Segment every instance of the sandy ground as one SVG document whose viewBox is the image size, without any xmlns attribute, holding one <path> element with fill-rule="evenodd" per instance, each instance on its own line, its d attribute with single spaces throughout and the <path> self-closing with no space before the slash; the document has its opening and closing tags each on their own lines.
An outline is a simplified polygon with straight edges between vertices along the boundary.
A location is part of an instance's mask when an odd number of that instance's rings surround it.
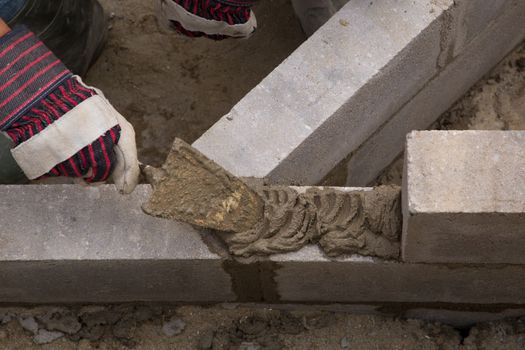
<svg viewBox="0 0 525 350">
<path fill-rule="evenodd" d="M 160 33 L 154 14 L 153 1 L 131 0 L 102 0 L 103 4 L 112 17 L 110 38 L 104 53 L 89 73 L 87 81 L 101 89 L 121 113 L 126 116 L 136 128 L 141 161 L 153 165 L 162 164 L 175 137 L 179 137 L 190 143 L 195 140 L 232 108 L 234 104 L 246 94 L 304 41 L 305 37 L 295 16 L 289 0 L 264 0 L 256 8 L 259 26 L 256 34 L 248 40 L 233 40 L 217 42 L 204 39 L 191 39 L 171 33 Z"/>
<path fill-rule="evenodd" d="M 113 307 L 64 310 L 45 309 L 0 309 L 0 349 L 245 349 L 521 349 L 525 348 L 525 323 L 520 319 L 479 325 L 462 332 L 443 325 L 419 321 L 338 313 L 286 312 L 264 309 L 250 309 L 220 305 L 206 308 L 194 306 L 166 308 Z M 103 0 L 104 5 L 112 15 L 112 28 L 108 47 L 88 76 L 88 82 L 102 89 L 119 110 L 134 124 L 137 129 L 140 157 L 143 162 L 157 165 L 162 162 L 175 135 L 191 143 L 227 111 L 305 39 L 295 18 L 288 0 L 264 0 L 257 8 L 260 27 L 253 39 L 218 43 L 205 40 L 190 40 L 179 36 L 159 33 L 150 1 L 132 0 Z M 517 50 L 476 86 L 436 123 L 435 129 L 525 129 L 525 46 Z M 402 163 L 398 160 L 383 175 L 377 183 L 399 183 Z M 59 339 L 45 345 L 36 345 L 34 341 L 50 340 L 55 337 Z"/>
<path fill-rule="evenodd" d="M 451 130 L 525 130 L 525 41 L 514 52 L 509 55 L 496 67 L 479 82 L 444 114 L 439 119 L 430 129 Z M 393 163 L 378 179 L 376 184 L 401 184 L 403 164 L 403 156 Z"/>
<path fill-rule="evenodd" d="M 108 308 L 92 307 L 70 310 L 53 308 L 25 309 L 0 309 L 0 349 L 78 350 L 103 349 L 212 349 L 267 350 L 290 349 L 304 350 L 311 349 L 396 349 L 400 350 L 409 349 L 442 350 L 455 349 L 467 350 L 480 349 L 523 349 L 525 345 L 525 323 L 521 320 L 483 324 L 464 332 L 436 323 L 371 316 L 309 311 L 282 311 L 267 309 L 252 309 L 225 305 L 207 308 L 191 306 L 175 308 L 135 307 L 123 306 Z M 34 342 L 47 342 L 57 337 L 54 341 L 39 345 Z"/>
</svg>

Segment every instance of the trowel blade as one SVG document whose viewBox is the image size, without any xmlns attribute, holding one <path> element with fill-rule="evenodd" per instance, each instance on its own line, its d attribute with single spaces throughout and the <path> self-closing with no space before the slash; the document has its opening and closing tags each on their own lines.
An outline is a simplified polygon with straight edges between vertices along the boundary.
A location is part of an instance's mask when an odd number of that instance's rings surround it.
<svg viewBox="0 0 525 350">
<path fill-rule="evenodd" d="M 148 180 L 153 186 L 154 190 L 148 202 L 143 205 L 144 211 L 151 215 L 186 222 L 200 227 L 233 232 L 242 232 L 254 227 L 256 223 L 260 221 L 263 215 L 263 202 L 259 195 L 244 183 L 198 151 L 180 139 L 176 139 L 166 161 L 160 169 L 147 166 L 144 171 Z"/>
</svg>

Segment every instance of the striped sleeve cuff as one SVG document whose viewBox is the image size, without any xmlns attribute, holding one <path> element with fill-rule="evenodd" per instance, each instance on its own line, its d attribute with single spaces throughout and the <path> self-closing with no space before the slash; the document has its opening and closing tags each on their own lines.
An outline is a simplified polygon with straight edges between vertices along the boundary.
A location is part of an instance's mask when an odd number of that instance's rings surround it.
<svg viewBox="0 0 525 350">
<path fill-rule="evenodd" d="M 0 130 L 4 131 L 43 97 L 55 88 L 72 74 L 62 63 L 37 37 L 24 26 L 18 26 L 0 39 Z"/>
</svg>

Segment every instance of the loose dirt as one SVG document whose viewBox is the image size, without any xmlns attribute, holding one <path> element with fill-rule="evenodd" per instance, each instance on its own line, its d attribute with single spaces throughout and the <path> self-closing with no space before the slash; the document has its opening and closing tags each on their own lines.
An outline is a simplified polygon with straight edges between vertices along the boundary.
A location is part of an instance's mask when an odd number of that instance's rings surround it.
<svg viewBox="0 0 525 350">
<path fill-rule="evenodd" d="M 85 350 L 98 349 L 105 350 L 128 349 L 199 349 L 271 350 L 284 349 L 298 350 L 313 349 L 353 349 L 368 350 L 377 349 L 472 350 L 477 349 L 506 350 L 521 349 L 525 348 L 525 319 L 520 319 L 480 324 L 470 329 L 458 330 L 442 324 L 417 320 L 406 320 L 383 317 L 318 311 L 289 311 L 255 308 L 243 308 L 231 303 L 211 307 L 184 306 L 180 307 L 120 306 L 105 307 L 91 306 L 70 309 L 51 307 L 43 307 L 31 309 L 9 308 L 0 308 L 0 350 L 22 349 L 35 350 Z"/>
<path fill-rule="evenodd" d="M 290 311 L 242 308 L 231 304 L 207 308 L 191 306 L 176 307 L 121 306 L 107 307 L 92 306 L 72 309 L 56 308 L 18 309 L 0 309 L 0 350 L 23 349 L 31 350 L 150 349 L 233 349 L 237 350 L 320 349 L 413 349 L 438 350 L 458 349 L 462 350 L 483 349 L 522 349 L 525 344 L 525 322 L 521 321 L 486 323 L 463 332 L 441 324 L 416 320 L 395 319 L 378 316 L 352 315 L 341 313 L 313 311 Z"/>
<path fill-rule="evenodd" d="M 259 25 L 255 36 L 247 40 L 231 40 L 216 42 L 204 39 L 191 39 L 171 33 L 164 33 L 159 30 L 154 13 L 153 1 L 129 0 L 102 0 L 101 2 L 112 17 L 110 35 L 108 45 L 97 63 L 90 71 L 87 78 L 88 83 L 100 88 L 120 112 L 129 119 L 136 129 L 140 160 L 144 163 L 159 166 L 163 163 L 175 137 L 191 143 L 231 109 L 234 105 L 304 41 L 305 37 L 295 16 L 289 0 L 264 0 L 255 9 Z"/>
</svg>

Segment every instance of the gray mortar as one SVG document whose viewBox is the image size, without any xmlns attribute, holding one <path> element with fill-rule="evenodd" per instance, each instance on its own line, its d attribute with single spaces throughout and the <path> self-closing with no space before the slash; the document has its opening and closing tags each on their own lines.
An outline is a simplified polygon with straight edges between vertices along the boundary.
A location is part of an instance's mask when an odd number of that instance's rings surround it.
<svg viewBox="0 0 525 350">
<path fill-rule="evenodd" d="M 217 233 L 225 242 L 233 256 L 245 258 L 297 251 L 308 244 L 318 244 L 328 256 L 333 257 L 349 254 L 356 254 L 393 259 L 398 258 L 399 254 L 402 218 L 401 217 L 401 195 L 400 188 L 395 186 L 381 186 L 369 191 L 344 192 L 331 189 L 310 189 L 304 195 L 288 187 L 264 186 L 256 190 L 264 201 L 264 218 L 251 229 L 238 233 Z"/>
<path fill-rule="evenodd" d="M 315 209 L 309 201 L 291 188 L 283 187 L 262 187 L 257 191 L 264 202 L 264 217 L 254 227 L 246 231 L 238 233 L 225 233 L 221 235 L 228 246 L 230 253 L 235 256 L 248 257 L 255 255 L 267 255 L 295 251 L 308 244 L 316 242 L 318 238 L 315 228 Z"/>
<path fill-rule="evenodd" d="M 376 256 L 387 258 L 398 258 L 400 249 L 401 211 L 400 190 L 396 187 L 379 187 L 371 191 L 353 192 L 346 193 L 333 190 L 311 190 L 307 191 L 308 200 L 313 203 L 317 209 L 317 217 L 316 227 L 319 234 L 319 245 L 327 255 L 333 257 L 345 254 L 356 254 Z"/>
<path fill-rule="evenodd" d="M 302 195 L 292 188 L 281 186 L 265 186 L 251 181 L 250 185 L 230 173 L 189 145 L 177 139 L 161 169 L 145 167 L 145 176 L 153 186 L 154 191 L 148 202 L 143 205 L 144 211 L 151 215 L 182 221 L 202 227 L 220 230 L 218 234 L 226 244 L 231 255 L 244 258 L 297 251 L 308 244 L 318 244 L 328 256 L 335 257 L 345 254 L 358 254 L 393 259 L 399 257 L 401 222 L 400 187 L 379 187 L 369 191 L 344 192 L 331 189 L 310 190 Z"/>
</svg>

